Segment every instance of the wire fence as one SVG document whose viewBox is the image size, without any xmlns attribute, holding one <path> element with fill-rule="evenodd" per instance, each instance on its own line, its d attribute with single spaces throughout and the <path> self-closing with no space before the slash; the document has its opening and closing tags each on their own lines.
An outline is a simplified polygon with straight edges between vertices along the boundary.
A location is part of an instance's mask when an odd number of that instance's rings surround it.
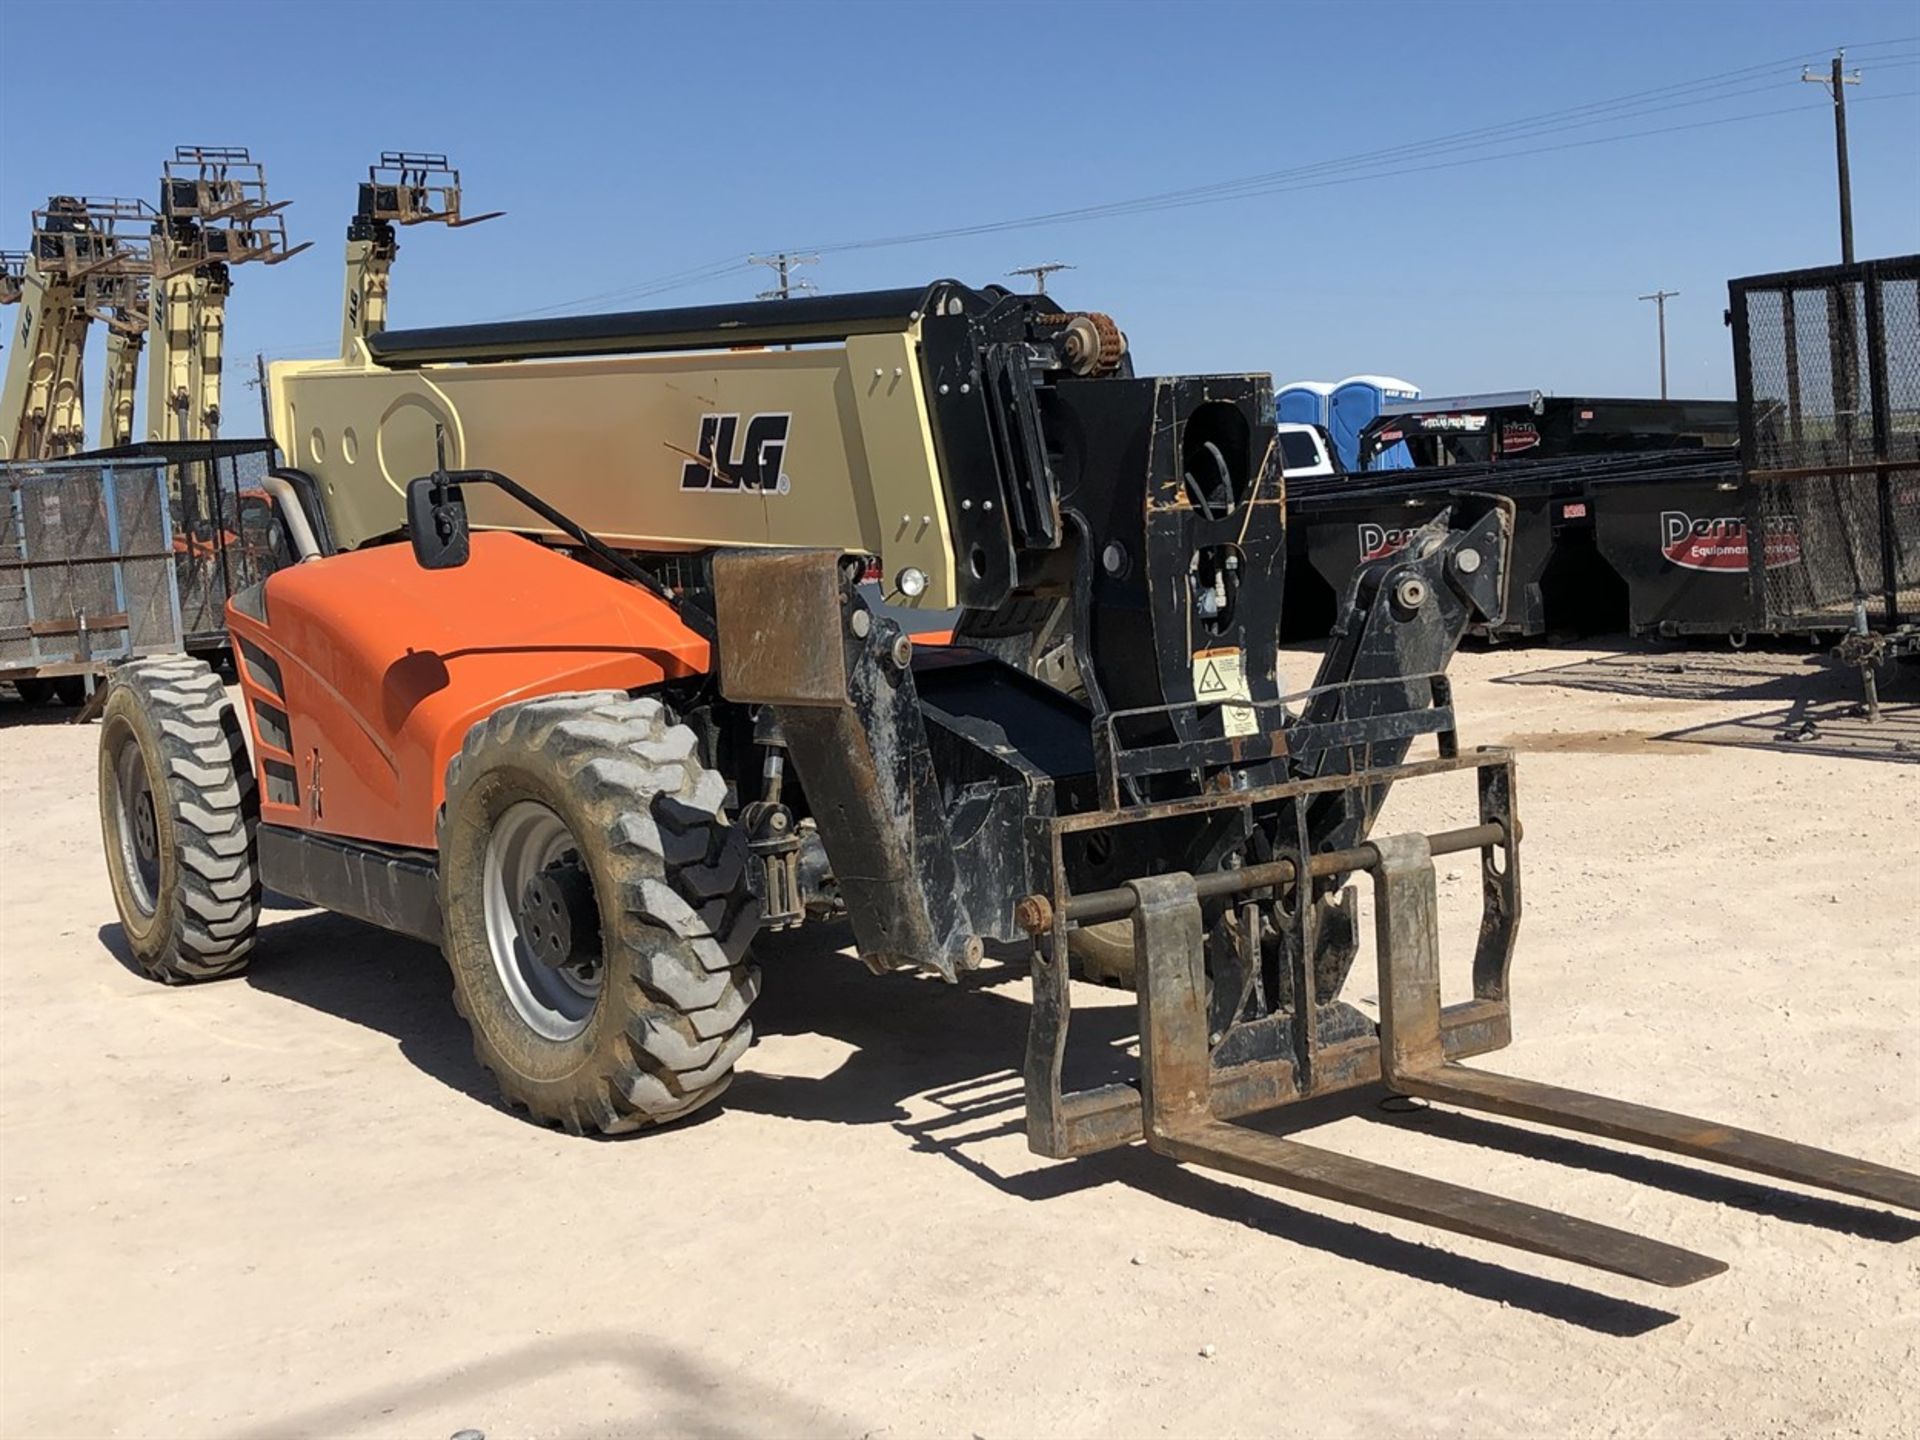
<svg viewBox="0 0 1920 1440">
<path fill-rule="evenodd" d="M 1758 630 L 1845 629 L 1860 612 L 1890 629 L 1920 617 L 1920 255 L 1734 280 L 1729 286 L 1738 393 L 1742 415 L 1742 461 L 1749 483 L 1747 564 Z"/>
<path fill-rule="evenodd" d="M 265 441 L 139 446 L 72 461 L 0 463 L 0 668 L 96 666 L 139 654 L 218 650 L 226 645 L 225 608 L 229 598 L 289 560 L 284 531 L 260 483 L 271 461 L 271 449 Z"/>
<path fill-rule="evenodd" d="M 168 447 L 167 484 L 174 520 L 183 633 L 188 649 L 213 648 L 225 643 L 225 605 L 232 595 L 258 581 L 287 559 L 283 534 L 261 485 L 272 455 L 264 441 L 257 449 L 235 450 L 230 442 L 198 452 L 189 444 Z"/>
<path fill-rule="evenodd" d="M 0 668 L 17 669 L 83 665 L 182 648 L 166 468 L 160 461 L 23 462 L 0 466 L 6 509 L 0 520 Z"/>
</svg>

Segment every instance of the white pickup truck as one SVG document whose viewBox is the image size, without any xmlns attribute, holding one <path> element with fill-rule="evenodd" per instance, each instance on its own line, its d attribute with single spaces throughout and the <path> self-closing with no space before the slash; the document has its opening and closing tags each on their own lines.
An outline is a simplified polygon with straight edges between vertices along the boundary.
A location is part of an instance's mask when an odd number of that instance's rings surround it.
<svg viewBox="0 0 1920 1440">
<path fill-rule="evenodd" d="M 1303 423 L 1278 423 L 1276 429 L 1283 473 L 1289 477 L 1323 476 L 1338 473 L 1338 468 L 1326 432 L 1320 426 Z"/>
</svg>

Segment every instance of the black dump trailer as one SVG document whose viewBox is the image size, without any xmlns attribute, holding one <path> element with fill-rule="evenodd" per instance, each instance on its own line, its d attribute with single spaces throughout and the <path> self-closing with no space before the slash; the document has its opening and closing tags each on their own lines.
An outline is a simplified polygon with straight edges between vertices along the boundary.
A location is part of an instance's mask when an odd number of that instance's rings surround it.
<svg viewBox="0 0 1920 1440">
<path fill-rule="evenodd" d="M 1465 494 L 1494 493 L 1512 500 L 1515 514 L 1507 610 L 1492 639 L 1619 631 L 1668 634 L 1743 634 L 1750 628 L 1741 472 L 1734 447 L 1702 448 L 1476 463 L 1289 482 L 1287 639 L 1310 639 L 1326 633 L 1348 584 L 1361 565 L 1401 550 L 1420 526 Z"/>
</svg>

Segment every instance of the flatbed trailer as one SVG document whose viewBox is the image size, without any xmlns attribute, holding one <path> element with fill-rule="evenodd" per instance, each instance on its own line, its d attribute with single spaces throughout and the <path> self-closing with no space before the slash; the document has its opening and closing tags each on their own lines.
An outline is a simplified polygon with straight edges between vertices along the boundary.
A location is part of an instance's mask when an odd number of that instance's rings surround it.
<svg viewBox="0 0 1920 1440">
<path fill-rule="evenodd" d="M 1507 392 L 1439 397 L 1389 403 L 1359 437 L 1357 469 L 1372 472 L 1383 453 L 1397 450 L 1411 456 L 1414 469 L 1507 462 L 1517 459 L 1587 457 L 1626 453 L 1726 447 L 1738 441 L 1740 409 L 1734 400 L 1558 396 L 1531 389 Z M 1379 465 L 1380 470 L 1407 468 Z"/>
</svg>

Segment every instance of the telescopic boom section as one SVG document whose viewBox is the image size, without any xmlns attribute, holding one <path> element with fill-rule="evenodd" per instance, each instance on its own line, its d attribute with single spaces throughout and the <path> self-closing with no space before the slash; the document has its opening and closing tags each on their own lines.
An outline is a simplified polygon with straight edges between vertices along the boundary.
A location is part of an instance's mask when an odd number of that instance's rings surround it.
<svg viewBox="0 0 1920 1440">
<path fill-rule="evenodd" d="M 1038 387 L 1045 378 L 1119 374 L 1125 345 L 1110 321 L 1060 313 L 1032 298 L 944 283 L 876 294 L 370 334 L 350 360 L 278 363 L 271 368 L 275 432 L 290 461 L 322 482 L 334 535 L 348 547 L 399 528 L 406 482 L 435 469 L 442 434 L 450 469 L 491 468 L 526 485 L 610 544 L 639 551 L 748 547 L 818 548 L 876 556 L 904 603 L 927 609 L 994 608 L 1016 590 L 1016 550 L 1057 551 L 1060 486 L 1037 430 Z M 509 499 L 476 495 L 471 508 L 476 525 L 559 534 Z"/>
</svg>

